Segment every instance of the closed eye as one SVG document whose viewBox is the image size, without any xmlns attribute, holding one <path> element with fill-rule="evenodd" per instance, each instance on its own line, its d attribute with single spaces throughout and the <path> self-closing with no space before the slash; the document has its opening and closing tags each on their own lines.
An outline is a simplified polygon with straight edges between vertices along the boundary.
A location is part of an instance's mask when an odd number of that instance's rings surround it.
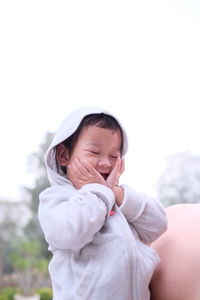
<svg viewBox="0 0 200 300">
<path fill-rule="evenodd" d="M 93 154 L 98 155 L 99 153 L 100 152 L 93 151 L 89 151 Z"/>
<path fill-rule="evenodd" d="M 119 155 L 111 155 L 111 158 L 114 159 L 118 159 Z"/>
</svg>

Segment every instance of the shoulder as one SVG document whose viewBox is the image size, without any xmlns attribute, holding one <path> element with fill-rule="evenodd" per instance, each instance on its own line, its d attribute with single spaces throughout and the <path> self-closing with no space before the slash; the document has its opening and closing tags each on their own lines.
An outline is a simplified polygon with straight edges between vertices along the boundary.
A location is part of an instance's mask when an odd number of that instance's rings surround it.
<svg viewBox="0 0 200 300">
<path fill-rule="evenodd" d="M 50 198 L 54 197 L 58 197 L 58 196 L 63 194 L 68 195 L 77 190 L 71 185 L 54 185 L 52 186 L 47 188 L 40 193 L 39 198 L 40 201 L 45 201 Z"/>
<path fill-rule="evenodd" d="M 199 284 L 196 279 L 200 277 L 200 258 L 199 254 L 200 248 L 200 233 L 199 229 L 200 225 L 200 204 L 178 204 L 166 208 L 166 211 L 168 219 L 168 229 L 152 246 L 158 253 L 161 259 L 161 262 L 156 269 L 151 283 L 152 295 L 152 300 L 162 299 L 165 300 L 175 299 L 179 300 L 192 299 L 198 299 L 200 292 Z"/>
</svg>

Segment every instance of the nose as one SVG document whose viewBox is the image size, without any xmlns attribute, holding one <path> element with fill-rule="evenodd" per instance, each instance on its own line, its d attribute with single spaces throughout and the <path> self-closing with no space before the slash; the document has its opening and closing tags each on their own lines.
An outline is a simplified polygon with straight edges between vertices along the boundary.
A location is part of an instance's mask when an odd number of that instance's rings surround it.
<svg viewBox="0 0 200 300">
<path fill-rule="evenodd" d="M 98 166 L 104 168 L 110 168 L 112 165 L 108 158 L 104 157 L 103 159 L 103 157 L 99 159 L 98 162 Z"/>
</svg>

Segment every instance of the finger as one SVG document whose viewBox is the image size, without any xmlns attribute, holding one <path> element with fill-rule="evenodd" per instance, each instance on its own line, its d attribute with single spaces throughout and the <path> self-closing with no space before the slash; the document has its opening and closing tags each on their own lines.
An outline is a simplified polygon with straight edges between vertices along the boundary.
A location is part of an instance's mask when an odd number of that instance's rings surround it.
<svg viewBox="0 0 200 300">
<path fill-rule="evenodd" d="M 122 159 L 119 157 L 116 163 L 116 167 L 113 173 L 114 179 L 115 177 L 116 184 L 117 184 L 119 183 L 119 179 L 124 170 L 124 160 L 120 160 Z"/>
<path fill-rule="evenodd" d="M 72 161 L 68 167 L 69 167 L 68 173 L 71 178 L 76 181 L 77 179 L 78 181 L 81 177 L 83 179 L 86 173 L 87 172 L 85 172 L 81 170 L 81 166 L 80 166 L 74 161 Z"/>
<path fill-rule="evenodd" d="M 74 165 L 79 172 L 80 175 L 85 176 L 88 172 L 87 168 L 85 166 L 79 159 L 75 158 L 74 161 Z"/>
<path fill-rule="evenodd" d="M 114 172 L 112 173 L 118 173 L 120 171 L 121 161 L 120 157 L 118 157 L 116 161 L 115 165 L 112 171 Z"/>
<path fill-rule="evenodd" d="M 96 170 L 88 160 L 84 159 L 83 158 L 82 163 L 89 173 L 93 175 L 99 172 L 96 171 Z"/>
<path fill-rule="evenodd" d="M 98 175 L 102 176 L 101 175 L 93 166 L 88 160 L 84 159 L 83 160 L 82 162 L 85 167 L 91 175 L 96 176 L 100 176 Z"/>
<path fill-rule="evenodd" d="M 120 175 L 121 161 L 121 160 L 122 159 L 118 158 L 114 167 L 107 179 L 106 181 L 108 186 L 112 188 L 116 185 L 118 184 Z"/>
<path fill-rule="evenodd" d="M 125 168 L 125 161 L 123 158 L 121 161 L 120 171 L 120 175 L 124 172 Z"/>
<path fill-rule="evenodd" d="M 77 166 L 74 162 L 73 160 L 68 166 L 68 171 L 71 175 L 75 176 L 79 176 L 80 175 L 80 171 Z"/>
<path fill-rule="evenodd" d="M 78 168 L 82 167 L 81 172 L 81 176 L 86 179 L 91 178 L 95 178 L 95 177 L 100 179 L 101 181 L 103 178 L 99 173 L 92 165 L 88 160 L 84 159 L 83 160 L 79 161 L 81 160 L 76 161 L 77 168 Z"/>
<path fill-rule="evenodd" d="M 116 181 L 117 179 L 117 182 L 120 175 L 119 170 L 120 172 L 120 163 L 118 158 L 116 162 L 116 163 L 110 174 L 108 178 L 109 178 L 110 181 L 110 178 L 112 182 L 114 180 Z"/>
<path fill-rule="evenodd" d="M 89 173 L 91 176 L 92 177 L 96 178 L 96 180 L 100 183 L 104 184 L 106 183 L 103 177 L 93 166 L 88 160 L 84 159 L 83 162 L 84 163 L 86 168 L 87 168 Z"/>
</svg>

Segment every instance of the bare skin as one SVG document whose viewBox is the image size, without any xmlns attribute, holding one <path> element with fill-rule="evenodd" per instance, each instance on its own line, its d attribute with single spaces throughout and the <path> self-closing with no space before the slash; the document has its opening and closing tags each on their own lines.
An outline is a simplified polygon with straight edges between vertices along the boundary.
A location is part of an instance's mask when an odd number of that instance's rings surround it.
<svg viewBox="0 0 200 300">
<path fill-rule="evenodd" d="M 123 192 L 123 188 L 117 185 L 120 177 L 122 173 L 124 170 L 124 161 L 119 158 L 118 158 L 114 167 L 105 181 L 104 177 L 86 160 L 80 160 L 76 158 L 68 166 L 68 177 L 77 189 L 80 189 L 83 185 L 91 183 L 97 183 L 105 185 L 112 189 L 115 195 L 117 205 L 119 206 L 122 204 L 123 200 L 124 193 Z"/>
<path fill-rule="evenodd" d="M 58 163 L 67 168 L 67 177 L 77 189 L 80 189 L 83 185 L 91 183 L 97 183 L 108 186 L 114 192 L 117 206 L 122 204 L 124 196 L 124 192 L 122 187 L 118 186 L 119 179 L 125 168 L 123 159 L 121 159 L 121 151 L 122 137 L 119 130 L 112 131 L 114 130 L 99 127 L 94 125 L 90 125 L 82 129 L 72 152 L 71 154 L 63 144 L 58 145 L 56 154 Z"/>
<path fill-rule="evenodd" d="M 166 209 L 168 220 L 168 230 L 157 240 L 151 246 L 156 249 L 161 259 L 161 261 L 154 273 L 150 286 L 151 292 L 151 300 L 200 300 L 200 218 L 200 204 L 180 204 L 169 207 Z"/>
</svg>

